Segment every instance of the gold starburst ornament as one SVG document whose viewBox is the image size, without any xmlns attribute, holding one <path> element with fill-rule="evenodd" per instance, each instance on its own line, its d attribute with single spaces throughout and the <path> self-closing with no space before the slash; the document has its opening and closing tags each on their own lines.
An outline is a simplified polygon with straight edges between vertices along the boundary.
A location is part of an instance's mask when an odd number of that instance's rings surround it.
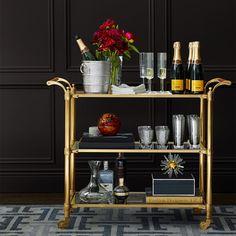
<svg viewBox="0 0 236 236">
<path fill-rule="evenodd" d="M 170 179 L 174 173 L 176 177 L 180 174 L 183 175 L 184 166 L 182 165 L 186 162 L 178 155 L 180 154 L 176 154 L 172 155 L 170 152 L 168 155 L 168 158 L 165 154 L 164 156 L 165 160 L 161 160 L 161 164 L 160 166 L 162 167 L 161 170 L 164 171 L 164 174 L 168 174 L 169 176 Z"/>
</svg>

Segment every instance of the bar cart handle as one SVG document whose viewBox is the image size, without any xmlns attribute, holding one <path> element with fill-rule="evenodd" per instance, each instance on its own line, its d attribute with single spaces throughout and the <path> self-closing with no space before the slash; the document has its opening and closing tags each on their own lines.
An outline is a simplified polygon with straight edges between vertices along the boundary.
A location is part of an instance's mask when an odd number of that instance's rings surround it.
<svg viewBox="0 0 236 236">
<path fill-rule="evenodd" d="M 69 86 L 70 90 L 71 89 L 71 85 L 66 79 L 58 77 L 54 77 L 54 78 L 48 81 L 47 80 L 47 85 L 49 86 L 53 85 L 57 85 L 63 89 L 64 91 L 65 93 L 67 89 L 66 88 L 64 85 L 63 83 Z M 62 83 L 59 82 L 64 82 Z"/>
<path fill-rule="evenodd" d="M 229 86 L 233 83 L 229 80 L 227 80 L 220 78 L 215 78 L 210 80 L 206 83 L 206 84 L 204 88 L 204 93 L 208 92 L 207 91 L 208 86 L 214 83 L 216 83 L 213 88 L 212 91 L 214 94 L 215 89 L 220 86 L 225 85 Z"/>
</svg>

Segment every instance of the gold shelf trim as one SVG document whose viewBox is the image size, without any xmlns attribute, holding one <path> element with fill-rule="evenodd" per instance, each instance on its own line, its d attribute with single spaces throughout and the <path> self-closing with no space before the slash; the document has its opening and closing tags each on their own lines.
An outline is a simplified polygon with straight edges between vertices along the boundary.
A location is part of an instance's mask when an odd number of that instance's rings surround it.
<svg viewBox="0 0 236 236">
<path fill-rule="evenodd" d="M 75 98 L 178 98 L 182 99 L 186 98 L 190 99 L 189 98 L 197 99 L 195 98 L 202 99 L 207 99 L 207 95 L 205 94 L 200 94 L 196 95 L 192 94 L 149 94 L 145 93 L 135 94 L 93 94 L 85 93 L 82 91 L 78 91 L 72 96 Z"/>
<path fill-rule="evenodd" d="M 205 209 L 206 207 L 202 199 L 202 203 L 198 203 L 197 202 L 201 196 L 191 196 L 192 202 L 190 203 L 178 203 L 179 199 L 179 197 L 174 197 L 176 196 L 168 197 L 171 199 L 170 202 L 160 203 L 155 203 L 135 202 L 129 202 L 125 204 L 118 204 L 94 203 L 90 204 L 82 203 L 76 203 L 76 195 L 79 193 L 77 192 L 74 196 L 71 202 L 72 209 L 73 208 L 87 207 L 92 208 L 141 208 L 190 208 L 194 208 Z M 145 196 L 146 196 L 144 192 L 131 192 L 130 195 L 131 196 L 139 195 L 145 202 Z M 176 199 L 176 202 L 174 202 L 174 199 Z"/>
<path fill-rule="evenodd" d="M 206 154 L 207 153 L 206 148 L 205 148 L 201 146 L 201 149 L 80 149 L 79 146 L 79 141 L 76 141 L 72 147 L 72 152 L 75 153 L 202 153 Z M 139 142 L 135 142 L 136 145 Z"/>
<path fill-rule="evenodd" d="M 137 203 L 135 204 L 71 204 L 71 207 L 74 208 L 113 208 L 193 208 L 206 209 L 205 205 L 203 204 L 149 204 L 141 203 Z"/>
</svg>

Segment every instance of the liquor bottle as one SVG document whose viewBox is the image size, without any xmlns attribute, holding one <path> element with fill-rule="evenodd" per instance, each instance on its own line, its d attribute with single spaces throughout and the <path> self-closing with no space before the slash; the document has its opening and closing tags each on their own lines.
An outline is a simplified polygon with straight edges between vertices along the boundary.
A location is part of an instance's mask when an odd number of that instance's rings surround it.
<svg viewBox="0 0 236 236">
<path fill-rule="evenodd" d="M 198 94 L 203 93 L 204 89 L 204 85 L 203 70 L 201 62 L 200 51 L 200 42 L 198 41 L 194 42 L 193 43 L 193 61 L 191 73 L 191 93 L 196 94 Z"/>
<path fill-rule="evenodd" d="M 125 203 L 127 198 L 129 194 L 129 190 L 124 184 L 124 178 L 119 178 L 119 180 L 118 187 L 117 185 L 114 189 L 114 195 L 116 199 L 116 203 L 120 203 L 123 204 Z"/>
<path fill-rule="evenodd" d="M 81 38 L 82 37 L 80 37 L 76 35 L 75 38 L 78 45 L 80 49 L 82 57 L 82 60 L 89 60 L 94 61 L 96 60 L 95 56 L 91 53 L 89 49 L 85 44 Z"/>
<path fill-rule="evenodd" d="M 103 163 L 104 167 L 103 165 L 103 170 L 100 170 L 99 173 L 99 182 L 101 186 L 109 192 L 112 192 L 114 187 L 114 172 L 108 168 L 108 161 L 104 161 Z"/>
<path fill-rule="evenodd" d="M 172 60 L 171 75 L 171 90 L 173 94 L 179 94 L 183 93 L 184 89 L 184 71 L 182 63 L 180 49 L 181 47 L 180 42 L 174 42 L 173 46 L 174 50 L 173 61 Z"/>
<path fill-rule="evenodd" d="M 118 185 L 119 179 L 122 178 L 123 178 L 125 182 L 126 179 L 125 177 L 126 167 L 126 159 L 124 157 L 123 153 L 119 153 L 118 157 L 116 159 L 116 185 Z"/>
<path fill-rule="evenodd" d="M 192 48 L 193 42 L 189 42 L 189 52 L 187 65 L 186 69 L 185 78 L 185 92 L 188 93 L 191 91 L 191 73 L 192 67 L 193 51 L 193 46 Z"/>
</svg>

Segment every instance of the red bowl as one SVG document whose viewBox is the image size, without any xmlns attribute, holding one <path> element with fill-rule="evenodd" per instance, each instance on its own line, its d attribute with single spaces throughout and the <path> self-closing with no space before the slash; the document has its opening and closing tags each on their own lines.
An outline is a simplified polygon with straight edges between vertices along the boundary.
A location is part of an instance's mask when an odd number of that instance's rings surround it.
<svg viewBox="0 0 236 236">
<path fill-rule="evenodd" d="M 116 135 L 120 129 L 121 123 L 119 118 L 115 114 L 109 113 L 104 113 L 99 119 L 98 124 L 98 128 L 101 134 L 105 136 L 107 136 Z"/>
</svg>

